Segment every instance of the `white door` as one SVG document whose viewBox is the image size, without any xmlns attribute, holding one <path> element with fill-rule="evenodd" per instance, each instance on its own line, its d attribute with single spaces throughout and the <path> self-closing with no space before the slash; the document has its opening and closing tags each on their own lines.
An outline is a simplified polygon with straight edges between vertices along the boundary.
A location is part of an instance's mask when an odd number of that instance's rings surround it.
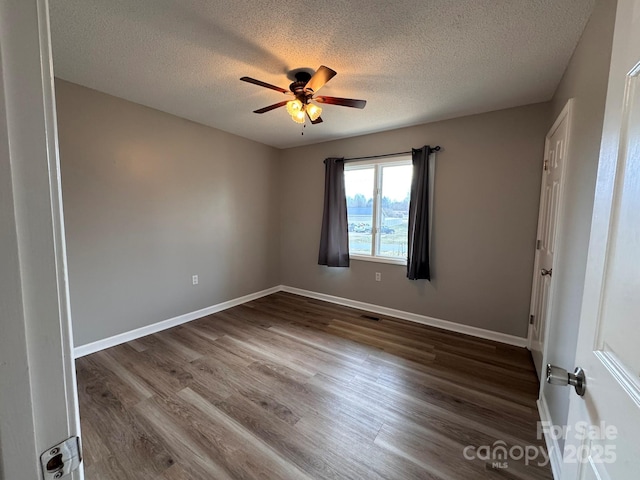
<svg viewBox="0 0 640 480">
<path fill-rule="evenodd" d="M 601 150 L 576 360 L 576 366 L 584 367 L 587 377 L 586 393 L 583 398 L 572 394 L 562 472 L 562 480 L 588 479 L 633 480 L 640 478 L 640 0 L 619 0 L 617 13 Z"/>
<path fill-rule="evenodd" d="M 554 256 L 556 244 L 556 234 L 562 196 L 564 174 L 567 155 L 568 141 L 573 100 L 569 100 L 552 127 L 546 137 L 541 189 L 536 250 L 532 287 L 532 294 L 530 312 L 529 346 L 539 378 L 543 377 L 543 366 L 545 338 L 549 308 L 551 301 L 551 287 Z"/>
<path fill-rule="evenodd" d="M 0 477 L 8 480 L 43 479 L 39 456 L 62 441 L 79 434 L 79 426 L 69 310 L 65 246 L 61 202 L 55 109 L 51 63 L 47 0 L 0 0 Z M 51 470 L 57 470 L 61 467 L 57 453 L 49 465 Z M 79 470 L 62 478 L 82 479 L 82 474 Z"/>
</svg>

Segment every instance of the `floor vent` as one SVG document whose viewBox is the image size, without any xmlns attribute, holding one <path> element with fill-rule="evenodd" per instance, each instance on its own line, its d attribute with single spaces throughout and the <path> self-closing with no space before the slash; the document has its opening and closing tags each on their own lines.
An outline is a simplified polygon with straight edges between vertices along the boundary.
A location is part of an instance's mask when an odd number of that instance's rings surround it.
<svg viewBox="0 0 640 480">
<path fill-rule="evenodd" d="M 363 314 L 361 317 L 366 319 L 376 321 L 380 321 L 380 318 L 378 317 Z"/>
</svg>

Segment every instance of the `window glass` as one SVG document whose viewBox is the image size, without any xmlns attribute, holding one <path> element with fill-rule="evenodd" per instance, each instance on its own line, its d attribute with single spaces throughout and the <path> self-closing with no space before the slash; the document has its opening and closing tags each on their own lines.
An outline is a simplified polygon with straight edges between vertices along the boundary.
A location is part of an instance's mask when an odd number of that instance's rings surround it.
<svg viewBox="0 0 640 480">
<path fill-rule="evenodd" d="M 410 192 L 413 168 L 410 159 L 403 158 L 395 161 L 380 161 L 369 164 L 364 163 L 345 165 L 345 182 L 347 202 L 347 214 L 350 255 L 361 258 L 366 257 L 392 263 L 406 263 L 408 239 L 408 219 Z"/>
<path fill-rule="evenodd" d="M 373 201 L 374 187 L 375 171 L 374 167 L 368 167 L 345 170 L 345 183 L 347 206 L 347 217 L 349 236 L 349 248 L 350 254 L 361 255 L 372 255 L 372 232 L 374 209 Z"/>
<path fill-rule="evenodd" d="M 382 183 L 380 207 L 378 246 L 377 255 L 388 257 L 406 258 L 408 241 L 408 218 L 412 171 L 412 165 L 381 166 Z"/>
</svg>

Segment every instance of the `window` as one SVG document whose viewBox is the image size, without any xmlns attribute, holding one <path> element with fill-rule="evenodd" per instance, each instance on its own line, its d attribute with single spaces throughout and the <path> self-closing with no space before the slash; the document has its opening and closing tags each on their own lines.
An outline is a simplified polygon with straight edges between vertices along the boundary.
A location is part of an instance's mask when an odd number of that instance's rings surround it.
<svg viewBox="0 0 640 480">
<path fill-rule="evenodd" d="M 413 167 L 410 156 L 394 160 L 385 159 L 377 162 L 368 161 L 345 164 L 345 183 L 347 202 L 347 216 L 350 258 L 402 264 L 406 264 L 408 237 L 408 220 L 410 193 Z"/>
</svg>

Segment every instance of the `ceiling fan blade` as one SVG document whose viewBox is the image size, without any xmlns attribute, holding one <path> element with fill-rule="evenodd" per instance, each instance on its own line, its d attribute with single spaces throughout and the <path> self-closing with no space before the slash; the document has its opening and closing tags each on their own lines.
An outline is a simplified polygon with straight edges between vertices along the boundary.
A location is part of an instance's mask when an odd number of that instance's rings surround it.
<svg viewBox="0 0 640 480">
<path fill-rule="evenodd" d="M 280 87 L 269 84 L 265 82 L 248 77 L 244 77 L 240 78 L 241 81 L 245 81 L 245 82 L 253 84 L 267 88 L 278 91 L 285 94 L 290 93 L 289 91 Z"/>
<path fill-rule="evenodd" d="M 278 103 L 253 111 L 255 112 L 253 113 L 261 114 L 275 109 L 284 106 L 289 102 L 287 101 L 283 101 Z"/>
<path fill-rule="evenodd" d="M 321 65 L 316 72 L 312 77 L 307 83 L 304 88 L 305 92 L 315 93 L 323 86 L 332 78 L 338 73 L 325 66 Z"/>
<path fill-rule="evenodd" d="M 313 97 L 313 100 L 319 102 L 317 103 L 322 103 L 349 107 L 363 109 L 366 104 L 366 100 L 362 100 L 343 98 L 323 96 Z"/>
<path fill-rule="evenodd" d="M 323 119 L 320 117 L 319 117 L 315 120 L 311 119 L 307 111 L 307 116 L 308 116 L 311 123 L 315 125 L 316 124 L 323 123 Z"/>
</svg>

